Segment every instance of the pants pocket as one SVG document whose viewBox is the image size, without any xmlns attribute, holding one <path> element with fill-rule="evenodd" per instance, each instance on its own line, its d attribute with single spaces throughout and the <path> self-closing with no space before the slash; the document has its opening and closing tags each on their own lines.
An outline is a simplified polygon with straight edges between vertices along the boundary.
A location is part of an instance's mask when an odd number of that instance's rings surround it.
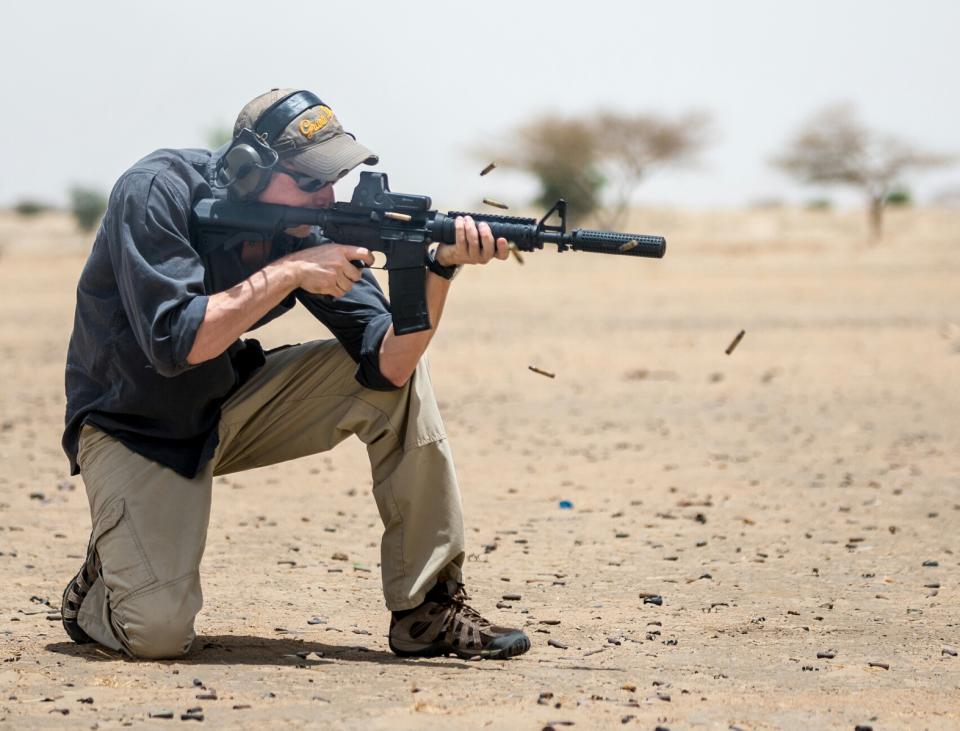
<svg viewBox="0 0 960 731">
<path fill-rule="evenodd" d="M 93 541 L 102 565 L 101 573 L 110 606 L 114 608 L 128 597 L 155 582 L 156 578 L 137 535 L 132 519 L 127 513 L 123 498 L 117 498 L 107 505 L 97 519 L 93 531 Z"/>
</svg>

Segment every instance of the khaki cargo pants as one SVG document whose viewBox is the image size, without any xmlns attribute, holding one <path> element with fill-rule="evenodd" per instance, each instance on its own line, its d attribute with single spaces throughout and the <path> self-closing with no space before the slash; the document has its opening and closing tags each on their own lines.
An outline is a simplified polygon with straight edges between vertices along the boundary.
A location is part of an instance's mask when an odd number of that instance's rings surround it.
<svg viewBox="0 0 960 731">
<path fill-rule="evenodd" d="M 450 452 L 424 360 L 404 388 L 389 392 L 366 390 L 354 379 L 356 365 L 336 340 L 307 343 L 268 353 L 266 363 L 223 407 L 216 455 L 193 480 L 135 453 L 91 425 L 83 427 L 78 457 L 92 513 L 92 539 L 101 560 L 103 570 L 80 607 L 78 624 L 94 641 L 140 658 L 171 658 L 187 652 L 194 638 L 194 619 L 203 604 L 199 571 L 210 517 L 212 477 L 326 451 L 354 433 L 366 444 L 372 470 L 373 492 L 384 526 L 381 549 L 382 581 L 387 607 L 397 611 L 417 606 L 438 578 L 460 579 L 464 553 L 460 496 Z M 336 488 L 318 481 L 316 498 L 322 499 L 324 490 Z"/>
</svg>

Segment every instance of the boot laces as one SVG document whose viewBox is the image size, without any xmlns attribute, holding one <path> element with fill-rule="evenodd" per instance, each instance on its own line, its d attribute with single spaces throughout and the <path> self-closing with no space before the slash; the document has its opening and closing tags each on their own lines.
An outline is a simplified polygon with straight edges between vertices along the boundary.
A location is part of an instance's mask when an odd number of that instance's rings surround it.
<svg viewBox="0 0 960 731">
<path fill-rule="evenodd" d="M 448 616 L 448 622 L 452 623 L 458 617 L 463 621 L 473 623 L 483 629 L 491 626 L 491 623 L 478 612 L 465 603 L 471 598 L 466 592 L 463 584 L 456 582 L 450 581 L 447 586 L 450 603 L 450 613 Z M 452 588 L 450 584 L 454 584 L 456 588 Z"/>
</svg>

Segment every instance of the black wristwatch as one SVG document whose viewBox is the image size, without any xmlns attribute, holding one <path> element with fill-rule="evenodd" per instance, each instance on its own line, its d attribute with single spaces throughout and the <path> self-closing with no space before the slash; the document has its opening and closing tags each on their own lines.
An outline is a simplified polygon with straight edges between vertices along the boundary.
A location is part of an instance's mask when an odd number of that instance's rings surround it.
<svg viewBox="0 0 960 731">
<path fill-rule="evenodd" d="M 430 271 L 439 276 L 447 280 L 453 280 L 463 266 L 461 265 L 445 266 L 436 261 L 436 253 L 437 249 L 428 250 L 427 257 L 427 266 Z"/>
</svg>

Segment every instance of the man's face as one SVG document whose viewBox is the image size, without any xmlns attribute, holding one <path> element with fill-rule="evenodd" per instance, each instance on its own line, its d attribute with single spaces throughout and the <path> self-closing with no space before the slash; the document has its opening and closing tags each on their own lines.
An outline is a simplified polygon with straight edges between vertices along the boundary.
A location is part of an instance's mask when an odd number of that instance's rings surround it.
<svg viewBox="0 0 960 731">
<path fill-rule="evenodd" d="M 336 201 L 332 183 L 327 184 L 315 191 L 309 192 L 301 189 L 293 176 L 283 171 L 275 170 L 268 185 L 257 197 L 260 202 L 299 207 L 312 208 L 326 208 Z"/>
<path fill-rule="evenodd" d="M 305 208 L 327 208 L 335 202 L 335 196 L 332 183 L 327 184 L 315 191 L 305 191 L 298 187 L 296 179 L 291 175 L 282 171 L 274 171 L 268 185 L 258 196 L 258 202 Z M 286 233 L 298 237 L 304 237 L 310 234 L 310 226 L 299 226 L 294 228 L 287 229 Z"/>
</svg>

